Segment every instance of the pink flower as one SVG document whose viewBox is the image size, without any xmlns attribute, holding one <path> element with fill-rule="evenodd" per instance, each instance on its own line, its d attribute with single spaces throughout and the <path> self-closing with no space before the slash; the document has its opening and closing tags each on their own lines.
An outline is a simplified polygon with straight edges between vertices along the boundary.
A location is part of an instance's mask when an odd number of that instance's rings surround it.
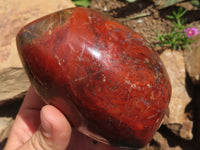
<svg viewBox="0 0 200 150">
<path fill-rule="evenodd" d="M 193 36 L 198 35 L 199 32 L 197 28 L 193 27 L 188 27 L 190 28 L 186 28 L 184 31 L 186 34 L 189 39 L 192 35 Z"/>
</svg>

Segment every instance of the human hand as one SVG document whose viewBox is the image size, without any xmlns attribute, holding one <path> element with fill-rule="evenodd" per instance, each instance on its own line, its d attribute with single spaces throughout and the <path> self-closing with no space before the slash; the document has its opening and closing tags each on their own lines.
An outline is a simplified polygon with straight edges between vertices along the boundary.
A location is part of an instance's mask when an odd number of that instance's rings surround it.
<svg viewBox="0 0 200 150">
<path fill-rule="evenodd" d="M 20 150 L 66 150 L 64 149 L 71 150 L 120 150 L 120 148 L 114 147 L 100 143 L 94 143 L 93 140 L 85 136 L 73 129 L 71 127 L 68 121 L 64 115 L 55 107 L 51 105 L 46 105 L 41 99 L 35 92 L 32 87 L 31 87 L 27 93 L 23 103 L 17 115 L 4 150 L 13 150 L 17 149 Z"/>
</svg>

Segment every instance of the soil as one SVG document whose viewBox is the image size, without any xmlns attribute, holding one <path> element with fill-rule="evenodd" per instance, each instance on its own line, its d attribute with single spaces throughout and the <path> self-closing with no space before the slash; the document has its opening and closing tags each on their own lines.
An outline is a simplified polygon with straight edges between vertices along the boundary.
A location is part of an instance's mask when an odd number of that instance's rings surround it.
<svg viewBox="0 0 200 150">
<path fill-rule="evenodd" d="M 123 0 L 92 0 L 91 5 L 90 3 L 90 8 L 105 12 L 106 13 L 110 15 L 123 24 L 128 26 L 140 34 L 145 37 L 145 38 L 152 46 L 156 50 L 158 50 L 158 52 L 162 52 L 164 49 L 160 47 L 155 46 L 159 41 L 155 39 L 156 35 L 154 31 L 156 31 L 160 34 L 164 32 L 169 32 L 171 28 L 172 24 L 171 20 L 167 19 L 165 15 L 171 15 L 173 10 L 174 11 L 178 11 L 177 10 L 180 6 L 185 8 L 188 10 L 185 16 L 183 17 L 187 18 L 187 25 L 193 25 L 197 26 L 198 25 L 200 29 L 200 10 L 199 10 L 195 7 L 193 7 L 190 3 L 186 2 L 181 4 L 163 9 L 158 9 L 158 8 L 152 1 L 148 0 L 139 0 L 134 3 L 128 3 L 127 1 Z"/>
</svg>

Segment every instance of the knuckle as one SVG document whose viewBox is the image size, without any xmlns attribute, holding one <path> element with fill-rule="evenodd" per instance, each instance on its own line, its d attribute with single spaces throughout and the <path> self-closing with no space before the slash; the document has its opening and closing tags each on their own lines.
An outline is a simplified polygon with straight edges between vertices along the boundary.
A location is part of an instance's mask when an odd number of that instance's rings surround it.
<svg viewBox="0 0 200 150">
<path fill-rule="evenodd" d="M 32 149 L 33 150 L 50 150 L 52 149 L 52 145 L 50 144 L 49 140 L 44 137 L 41 133 L 42 132 L 36 132 L 30 141 L 30 146 Z"/>
</svg>

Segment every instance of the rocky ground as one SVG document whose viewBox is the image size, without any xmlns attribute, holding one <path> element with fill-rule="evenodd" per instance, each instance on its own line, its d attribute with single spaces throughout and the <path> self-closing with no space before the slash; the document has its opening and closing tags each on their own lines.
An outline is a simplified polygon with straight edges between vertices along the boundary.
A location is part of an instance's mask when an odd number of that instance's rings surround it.
<svg viewBox="0 0 200 150">
<path fill-rule="evenodd" d="M 156 40 L 153 38 L 156 36 L 153 30 L 156 30 L 160 33 L 164 31 L 169 31 L 172 24 L 165 16 L 178 8 L 179 5 L 163 9 L 160 9 L 151 1 L 140 0 L 133 4 L 129 4 L 125 1 L 121 0 L 92 0 L 90 7 L 97 10 L 102 11 L 112 16 L 123 24 L 128 26 L 139 33 L 144 36 L 154 49 L 158 51 L 163 62 L 169 74 L 172 86 L 172 96 L 168 111 L 160 128 L 149 145 L 141 150 L 196 150 L 200 149 L 200 75 L 200 34 L 194 38 L 195 41 L 191 44 L 192 52 L 187 49 L 181 51 L 175 51 L 165 47 L 155 47 Z M 29 82 L 25 74 L 18 57 L 15 42 L 15 35 L 19 29 L 29 22 L 44 15 L 54 11 L 73 6 L 73 3 L 69 0 L 49 0 L 48 3 L 40 0 L 36 0 L 30 3 L 30 0 L 5 0 L 0 0 L 0 72 L 0 143 L 0 149 L 3 149 L 7 137 L 11 126 L 25 94 L 29 86 Z M 187 24 L 196 27 L 200 30 L 200 11 L 198 10 L 188 3 L 183 3 L 180 5 L 188 9 L 186 16 L 188 20 Z"/>
</svg>

